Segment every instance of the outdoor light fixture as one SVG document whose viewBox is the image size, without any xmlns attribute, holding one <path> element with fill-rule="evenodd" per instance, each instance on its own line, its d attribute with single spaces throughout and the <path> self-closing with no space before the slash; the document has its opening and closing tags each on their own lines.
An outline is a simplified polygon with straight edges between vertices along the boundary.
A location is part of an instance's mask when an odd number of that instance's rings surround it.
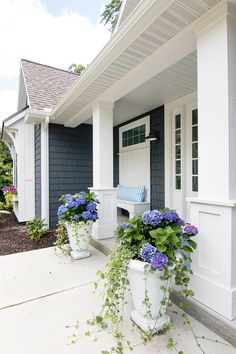
<svg viewBox="0 0 236 354">
<path fill-rule="evenodd" d="M 155 141 L 160 142 L 159 134 L 156 132 L 149 132 L 151 133 L 147 136 L 145 138 L 146 141 Z"/>
</svg>

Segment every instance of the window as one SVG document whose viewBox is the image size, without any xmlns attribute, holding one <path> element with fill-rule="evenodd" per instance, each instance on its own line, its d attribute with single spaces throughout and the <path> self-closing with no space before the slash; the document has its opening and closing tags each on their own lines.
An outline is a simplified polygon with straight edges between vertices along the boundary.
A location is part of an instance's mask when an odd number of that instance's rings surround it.
<svg viewBox="0 0 236 354">
<path fill-rule="evenodd" d="M 126 147 L 142 143 L 146 142 L 145 141 L 145 124 L 142 124 L 131 129 L 123 131 L 122 134 L 122 147 Z"/>
<path fill-rule="evenodd" d="M 198 110 L 196 109 L 195 108 L 192 112 L 192 191 L 194 192 L 198 192 Z"/>
<path fill-rule="evenodd" d="M 175 114 L 175 189 L 177 190 L 181 190 L 181 174 L 182 170 L 181 161 L 182 150 L 181 145 L 181 133 L 182 135 L 181 128 L 181 114 L 177 114 L 176 116 Z"/>
<path fill-rule="evenodd" d="M 130 123 L 124 125 L 119 128 L 119 151 L 121 152 L 125 152 L 138 149 L 145 148 L 149 148 L 150 146 L 150 142 L 146 141 L 145 138 L 149 133 L 150 131 L 150 116 L 146 116 L 142 118 L 141 118 Z"/>
</svg>

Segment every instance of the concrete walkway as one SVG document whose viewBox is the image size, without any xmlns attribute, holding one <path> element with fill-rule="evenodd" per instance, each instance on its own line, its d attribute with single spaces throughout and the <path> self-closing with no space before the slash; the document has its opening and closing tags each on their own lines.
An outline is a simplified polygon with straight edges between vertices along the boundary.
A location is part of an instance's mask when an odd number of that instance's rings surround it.
<svg viewBox="0 0 236 354">
<path fill-rule="evenodd" d="M 93 287 L 92 283 L 96 278 L 96 271 L 102 268 L 106 262 L 106 256 L 92 248 L 92 257 L 72 263 L 69 257 L 57 257 L 51 248 L 37 251 L 33 251 L 0 257 L 0 354 L 98 354 L 103 350 L 108 350 L 114 343 L 112 336 L 107 332 L 100 334 L 94 343 L 93 337 L 86 337 L 79 340 L 75 338 L 76 344 L 68 344 L 74 339 L 73 333 L 81 334 L 87 329 L 86 320 L 91 317 L 93 313 L 99 313 L 101 300 L 98 294 L 93 294 Z M 183 325 L 181 315 L 177 315 L 180 311 L 175 306 L 171 315 L 175 328 L 172 333 L 177 343 L 178 350 L 182 350 L 186 354 L 201 354 L 201 353 L 190 330 Z M 198 322 L 192 319 L 191 323 L 197 335 L 207 337 L 214 341 L 201 340 L 201 344 L 206 354 L 236 354 L 236 349 L 224 341 Z M 166 349 L 166 335 L 156 336 L 153 341 L 146 346 L 138 345 L 133 352 L 135 354 L 142 354 L 159 353 L 164 354 L 173 352 Z M 126 311 L 125 330 L 129 338 L 134 344 L 139 343 L 139 337 L 130 331 L 129 313 L 132 307 L 130 302 Z M 73 326 L 78 320 L 81 324 L 78 330 Z M 215 339 L 226 344 L 215 343 Z M 125 354 L 132 353 L 126 350 Z"/>
</svg>

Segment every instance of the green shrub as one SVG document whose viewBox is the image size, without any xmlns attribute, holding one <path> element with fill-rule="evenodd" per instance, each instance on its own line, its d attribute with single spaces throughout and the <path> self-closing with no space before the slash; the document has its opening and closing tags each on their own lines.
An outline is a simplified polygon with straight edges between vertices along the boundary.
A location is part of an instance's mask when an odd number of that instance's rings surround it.
<svg viewBox="0 0 236 354">
<path fill-rule="evenodd" d="M 44 219 L 36 218 L 35 218 L 32 220 L 27 222 L 26 224 L 30 239 L 38 241 L 41 238 L 46 235 L 46 229 L 45 231 L 46 224 Z"/>
</svg>

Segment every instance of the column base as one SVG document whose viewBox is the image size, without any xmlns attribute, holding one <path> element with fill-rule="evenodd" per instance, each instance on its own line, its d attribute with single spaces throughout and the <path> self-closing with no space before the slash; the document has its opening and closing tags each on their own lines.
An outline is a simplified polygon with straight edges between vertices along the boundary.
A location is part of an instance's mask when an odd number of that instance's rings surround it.
<svg viewBox="0 0 236 354">
<path fill-rule="evenodd" d="M 89 188 L 90 191 L 95 193 L 99 200 L 100 204 L 98 204 L 98 211 L 99 219 L 93 224 L 92 235 L 96 240 L 100 240 L 109 238 L 114 237 L 114 232 L 117 226 L 117 215 L 116 192 L 116 188 L 98 188 L 92 187 L 94 188 Z"/>
<path fill-rule="evenodd" d="M 197 199 L 189 199 L 190 203 L 190 213 L 191 223 L 195 225 L 199 228 L 199 234 L 195 237 L 198 245 L 197 250 L 193 254 L 193 275 L 190 286 L 192 287 L 195 293 L 195 299 L 207 306 L 214 311 L 231 320 L 236 318 L 236 243 L 235 235 L 236 229 L 236 212 L 235 201 L 219 201 Z"/>
</svg>

